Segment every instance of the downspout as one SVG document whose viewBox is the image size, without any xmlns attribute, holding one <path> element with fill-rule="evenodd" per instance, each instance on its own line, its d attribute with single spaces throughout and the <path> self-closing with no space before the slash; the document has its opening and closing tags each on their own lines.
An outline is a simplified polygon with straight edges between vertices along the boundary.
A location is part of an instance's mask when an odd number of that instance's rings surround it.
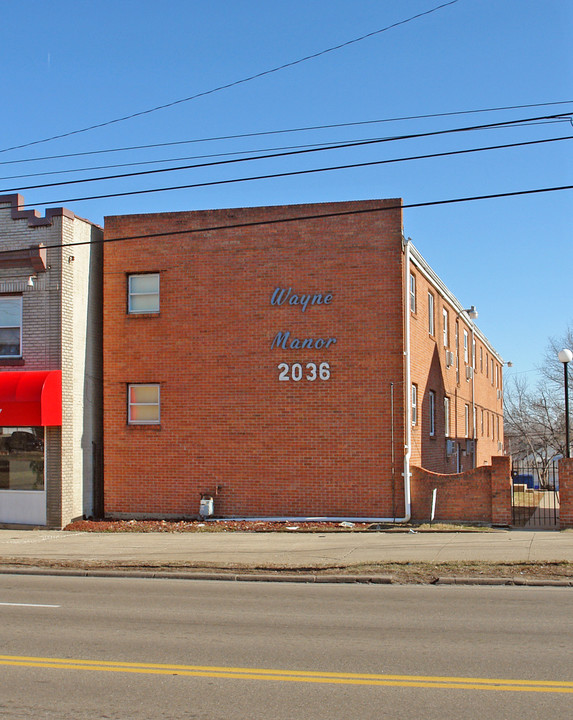
<svg viewBox="0 0 573 720">
<path fill-rule="evenodd" d="M 412 407 L 411 388 L 411 360 L 410 337 L 410 305 L 408 299 L 409 295 L 410 255 L 410 240 L 406 239 L 404 243 L 404 283 L 403 287 L 404 317 L 404 377 L 405 425 L 404 468 L 403 472 L 405 513 L 404 517 L 395 522 L 408 522 L 411 517 L 411 475 L 410 468 L 412 433 L 412 422 L 411 411 Z"/>
<path fill-rule="evenodd" d="M 474 322 L 470 317 L 471 323 L 472 360 L 472 406 L 472 426 L 473 430 L 472 435 L 473 444 L 472 455 L 472 468 L 476 468 L 477 442 L 476 425 L 477 415 L 475 401 L 475 374 L 476 368 L 475 345 L 475 337 Z"/>
</svg>

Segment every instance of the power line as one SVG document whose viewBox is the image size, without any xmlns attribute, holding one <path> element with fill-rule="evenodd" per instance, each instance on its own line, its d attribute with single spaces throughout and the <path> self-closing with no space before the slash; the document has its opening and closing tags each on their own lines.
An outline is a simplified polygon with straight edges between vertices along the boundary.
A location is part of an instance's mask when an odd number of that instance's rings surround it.
<svg viewBox="0 0 573 720">
<path fill-rule="evenodd" d="M 52 201 L 35 202 L 34 205 L 50 205 L 109 198 L 114 197 L 122 197 L 180 190 L 231 184 L 243 182 L 281 178 L 348 169 L 353 169 L 405 161 L 465 154 L 473 152 L 544 143 L 571 139 L 571 137 L 563 137 L 505 145 L 445 152 L 422 156 L 413 156 L 405 158 L 372 161 L 319 168 L 315 168 L 254 176 L 201 182 L 175 186 L 137 190 L 63 199 Z M 8 195 L 8 190 L 2 192 Z"/>
<path fill-rule="evenodd" d="M 399 204 L 377 208 L 360 209 L 340 211 L 302 216 L 295 216 L 266 220 L 186 229 L 119 237 L 104 238 L 100 240 L 94 240 L 47 245 L 42 245 L 47 249 L 56 249 L 134 240 L 139 240 L 155 238 L 221 231 L 240 228 L 279 224 L 299 221 L 301 222 L 319 219 L 373 213 L 386 212 L 391 210 L 419 208 L 459 203 L 521 196 L 569 190 L 573 190 L 573 185 L 560 186 L 473 196 L 415 203 Z M 6 250 L 1 250 L 0 255 L 14 251 Z"/>
<path fill-rule="evenodd" d="M 573 104 L 573 100 L 567 101 L 528 104 L 437 113 L 397 117 L 391 118 L 312 126 L 229 135 L 141 145 L 62 154 L 20 159 L 16 160 L 0 161 L 0 165 L 6 165 L 85 156 L 173 146 L 236 139 L 242 139 L 272 135 L 361 126 L 366 125 L 455 116 L 512 110 Z M 568 121 L 567 117 L 554 122 Z"/>
<path fill-rule="evenodd" d="M 283 146 L 239 151 L 230 151 L 222 153 L 213 153 L 200 155 L 158 159 L 87 167 L 47 171 L 42 172 L 0 177 L 0 180 L 4 180 L 63 175 L 98 170 L 154 165 L 173 162 L 181 162 L 187 160 L 196 160 L 243 156 L 250 156 L 254 153 L 269 153 L 273 152 L 315 148 L 336 149 L 337 146 L 332 143 L 310 143 L 302 145 Z M 517 127 L 535 126 L 565 122 L 570 123 L 569 117 L 561 119 L 532 123 L 524 122 Z M 363 141 L 379 141 L 381 138 L 367 138 Z M 359 139 L 354 141 L 348 141 L 349 146 L 361 142 Z M 509 127 L 504 125 L 499 128 Z M 256 159 L 252 157 L 248 159 Z"/>
<path fill-rule="evenodd" d="M 517 124 L 523 121 L 515 120 L 508 123 L 499 123 L 407 135 L 388 138 L 381 138 L 302 149 L 244 158 L 238 158 L 166 168 L 155 169 L 90 178 L 86 178 L 12 188 L 1 190 L 0 194 L 7 194 L 15 192 L 91 182 L 139 177 L 149 175 L 247 162 L 258 160 L 273 159 L 332 150 L 353 148 L 402 140 L 440 135 Z M 406 158 L 402 159 L 377 161 L 302 171 L 295 171 L 286 174 L 303 174 L 307 172 L 321 172 L 329 170 L 344 169 L 409 160 L 439 157 L 458 154 L 526 145 L 530 145 L 561 140 L 570 138 L 564 137 L 499 145 L 463 151 L 454 151 Z M 242 181 L 234 179 L 226 181 L 213 181 L 207 184 L 215 184 Z M 262 176 L 255 179 L 279 177 L 283 174 Z M 201 187 L 201 184 L 184 187 Z M 71 200 L 65 200 L 60 202 L 71 202 Z"/>
<path fill-rule="evenodd" d="M 44 143 L 97 129 L 162 110 L 225 90 L 280 71 L 352 45 L 430 14 L 451 5 L 455 4 L 460 0 L 449 0 L 449 1 L 430 9 L 361 36 L 304 57 L 226 84 L 183 98 L 171 102 L 90 126 L 19 145 L 1 149 L 0 153 L 32 146 Z"/>
</svg>

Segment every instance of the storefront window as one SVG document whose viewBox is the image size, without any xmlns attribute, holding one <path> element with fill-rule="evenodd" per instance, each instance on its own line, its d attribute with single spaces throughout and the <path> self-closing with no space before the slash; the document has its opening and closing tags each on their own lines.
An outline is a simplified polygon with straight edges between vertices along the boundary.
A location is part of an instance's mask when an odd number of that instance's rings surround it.
<svg viewBox="0 0 573 720">
<path fill-rule="evenodd" d="M 0 427 L 0 490 L 44 491 L 44 427 Z"/>
</svg>

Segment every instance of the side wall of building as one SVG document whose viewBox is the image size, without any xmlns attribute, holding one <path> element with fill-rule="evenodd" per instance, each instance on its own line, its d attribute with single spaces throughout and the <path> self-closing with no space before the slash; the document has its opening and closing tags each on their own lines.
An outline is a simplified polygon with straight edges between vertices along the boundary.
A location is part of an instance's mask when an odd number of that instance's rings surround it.
<svg viewBox="0 0 573 720">
<path fill-rule="evenodd" d="M 103 443 L 102 420 L 102 258 L 102 230 L 81 218 L 63 218 L 62 238 L 64 246 L 61 250 L 62 266 L 61 278 L 62 296 L 62 393 L 63 413 L 62 436 L 62 526 L 83 515 L 90 516 L 97 512 L 98 491 L 101 483 L 99 458 Z"/>
<path fill-rule="evenodd" d="M 105 508 L 108 515 L 196 516 L 202 492 L 213 496 L 217 516 L 294 516 L 395 517 L 403 514 L 403 267 L 400 202 L 391 200 L 105 218 L 106 238 L 137 236 L 138 240 L 106 243 L 104 266 L 104 356 Z M 142 425 L 127 423 L 127 389 L 130 384 L 159 384 L 161 423 Z M 157 273 L 160 278 L 160 313 L 128 314 L 127 285 L 129 274 Z"/>
<path fill-rule="evenodd" d="M 417 391 L 417 419 L 412 429 L 412 463 L 436 473 L 456 473 L 489 463 L 492 456 L 501 455 L 503 446 L 502 362 L 470 319 L 464 309 L 431 273 L 426 272 L 421 261 L 410 264 L 415 290 L 415 310 L 411 312 L 411 335 L 412 381 Z M 475 364 L 472 352 L 472 336 L 475 341 Z"/>
</svg>

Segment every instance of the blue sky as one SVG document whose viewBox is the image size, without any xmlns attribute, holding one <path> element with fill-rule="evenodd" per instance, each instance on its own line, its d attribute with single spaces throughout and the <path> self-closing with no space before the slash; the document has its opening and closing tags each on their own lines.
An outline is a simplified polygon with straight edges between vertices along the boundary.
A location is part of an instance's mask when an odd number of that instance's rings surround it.
<svg viewBox="0 0 573 720">
<path fill-rule="evenodd" d="M 563 0 L 459 0 L 430 13 L 320 56 L 246 82 L 122 122 L 0 154 L 0 193 L 32 185 L 198 162 L 165 160 L 246 152 L 403 135 L 573 112 L 573 64 L 569 47 L 573 29 L 573 3 Z M 167 0 L 163 3 L 140 0 L 23 0 L 2 5 L 0 56 L 4 79 L 0 150 L 78 130 L 218 88 L 358 38 L 437 7 L 441 0 L 353 0 L 227 1 Z M 167 192 L 93 200 L 71 200 L 89 196 L 443 152 L 573 135 L 572 123 L 567 121 L 451 134 L 284 158 L 69 186 L 21 190 L 27 203 L 39 209 L 63 204 L 81 216 L 101 224 L 105 215 L 394 197 L 402 197 L 406 204 L 568 185 L 573 181 L 571 140 L 453 156 Z M 562 335 L 573 322 L 572 281 L 572 192 L 565 191 L 404 210 L 404 231 L 465 306 L 478 306 L 478 325 L 512 367 L 505 376 L 522 373 L 534 380 L 550 337 Z M 513 106 L 560 102 L 564 104 L 282 133 L 276 131 Z M 42 160 L 38 157 L 112 150 L 117 152 Z M 172 146 L 122 151 L 116 149 L 159 143 L 179 143 Z M 110 168 L 104 166 L 155 161 L 160 164 Z M 250 137 L 188 142 L 244 134 Z"/>
</svg>

